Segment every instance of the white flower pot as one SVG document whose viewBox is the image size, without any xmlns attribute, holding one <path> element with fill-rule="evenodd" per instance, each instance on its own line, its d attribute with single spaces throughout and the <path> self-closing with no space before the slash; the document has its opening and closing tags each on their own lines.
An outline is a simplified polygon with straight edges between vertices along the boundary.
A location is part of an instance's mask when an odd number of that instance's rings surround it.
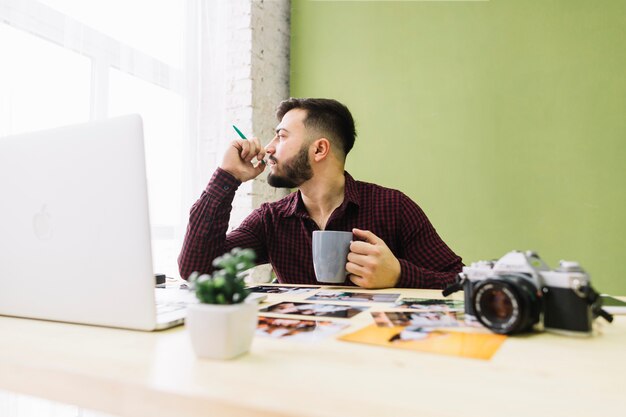
<svg viewBox="0 0 626 417">
<path fill-rule="evenodd" d="M 258 304 L 254 302 L 244 302 L 239 304 L 225 305 L 204 304 L 200 303 L 189 305 L 185 325 L 190 335 L 193 348 L 197 356 L 201 358 L 222 359 L 231 359 L 249 351 L 257 325 L 257 311 Z"/>
</svg>

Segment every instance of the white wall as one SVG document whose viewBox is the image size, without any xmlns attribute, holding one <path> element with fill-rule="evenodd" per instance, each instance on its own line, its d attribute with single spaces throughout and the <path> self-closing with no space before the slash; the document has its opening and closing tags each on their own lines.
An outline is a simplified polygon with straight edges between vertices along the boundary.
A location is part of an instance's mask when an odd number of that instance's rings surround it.
<svg viewBox="0 0 626 417">
<path fill-rule="evenodd" d="M 277 122 L 274 116 L 274 109 L 279 102 L 289 96 L 289 78 L 290 2 L 286 0 L 263 1 L 235 0 L 231 1 L 209 1 L 196 4 L 197 9 L 189 12 L 197 13 L 201 22 L 210 22 L 201 26 L 197 44 L 191 47 L 198 50 L 196 65 L 197 72 L 191 76 L 197 77 L 201 89 L 189 103 L 196 108 L 191 112 L 196 130 L 192 136 L 197 152 L 188 163 L 194 167 L 189 178 L 186 203 L 189 208 L 205 187 L 219 163 L 228 143 L 237 137 L 231 125 L 236 124 L 246 135 L 259 137 L 264 145 L 272 139 Z M 230 224 L 231 229 L 235 227 L 255 208 L 265 201 L 275 200 L 285 195 L 284 191 L 268 186 L 263 173 L 260 178 L 242 185 L 236 194 Z M 269 279 L 269 269 L 265 268 L 263 273 L 257 271 L 254 278 L 261 280 Z"/>
</svg>

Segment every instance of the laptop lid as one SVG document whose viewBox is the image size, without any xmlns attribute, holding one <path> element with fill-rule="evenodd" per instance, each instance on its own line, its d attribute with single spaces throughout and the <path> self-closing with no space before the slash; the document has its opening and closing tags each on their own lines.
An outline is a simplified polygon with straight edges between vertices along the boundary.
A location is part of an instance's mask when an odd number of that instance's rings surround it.
<svg viewBox="0 0 626 417">
<path fill-rule="evenodd" d="M 0 314 L 14 316 L 145 330 L 156 329 L 154 290 L 142 121 L 137 114 L 96 122 L 0 138 Z"/>
</svg>

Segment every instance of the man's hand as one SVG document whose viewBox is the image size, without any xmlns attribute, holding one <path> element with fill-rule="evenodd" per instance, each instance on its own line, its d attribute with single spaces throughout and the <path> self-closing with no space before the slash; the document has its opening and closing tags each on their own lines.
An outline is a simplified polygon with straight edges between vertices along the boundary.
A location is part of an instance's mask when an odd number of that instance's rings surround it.
<svg viewBox="0 0 626 417">
<path fill-rule="evenodd" d="M 228 172 L 240 181 L 244 182 L 254 178 L 263 172 L 266 166 L 262 161 L 265 155 L 265 150 L 261 145 L 258 138 L 252 138 L 248 140 L 240 139 L 232 141 L 224 155 L 221 168 Z M 256 156 L 257 163 L 253 165 L 252 161 Z"/>
<path fill-rule="evenodd" d="M 357 239 L 362 239 L 362 241 L 353 241 L 350 246 L 350 252 L 347 259 L 346 270 L 350 273 L 349 277 L 353 283 L 361 287 L 370 289 L 395 287 L 400 277 L 401 269 L 400 263 L 387 246 L 384 241 L 371 232 L 354 228 L 353 233 Z"/>
</svg>

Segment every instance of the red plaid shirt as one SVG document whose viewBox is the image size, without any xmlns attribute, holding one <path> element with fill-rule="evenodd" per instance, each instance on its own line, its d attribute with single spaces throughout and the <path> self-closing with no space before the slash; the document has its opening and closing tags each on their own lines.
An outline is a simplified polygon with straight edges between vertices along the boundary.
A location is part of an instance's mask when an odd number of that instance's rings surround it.
<svg viewBox="0 0 626 417">
<path fill-rule="evenodd" d="M 181 253 L 178 259 L 181 276 L 186 279 L 193 271 L 209 273 L 213 270 L 211 263 L 214 258 L 236 247 L 255 249 L 258 264 L 271 263 L 280 283 L 303 284 L 317 284 L 312 259 L 312 232 L 319 229 L 306 210 L 299 191 L 291 194 L 276 202 L 264 203 L 247 217 L 239 227 L 227 234 L 227 229 L 235 191 L 241 183 L 226 171 L 218 168 L 199 200 L 192 207 L 187 232 Z M 401 265 L 401 276 L 396 286 L 410 288 L 442 288 L 452 283 L 462 267 L 461 259 L 441 239 L 422 210 L 409 198 L 401 192 L 376 185 L 354 180 L 346 171 L 345 176 L 345 197 L 343 202 L 332 214 L 327 223 L 326 230 L 350 231 L 354 228 L 369 230 L 382 239 L 398 259 Z M 344 285 L 353 285 L 348 278 Z"/>
</svg>

